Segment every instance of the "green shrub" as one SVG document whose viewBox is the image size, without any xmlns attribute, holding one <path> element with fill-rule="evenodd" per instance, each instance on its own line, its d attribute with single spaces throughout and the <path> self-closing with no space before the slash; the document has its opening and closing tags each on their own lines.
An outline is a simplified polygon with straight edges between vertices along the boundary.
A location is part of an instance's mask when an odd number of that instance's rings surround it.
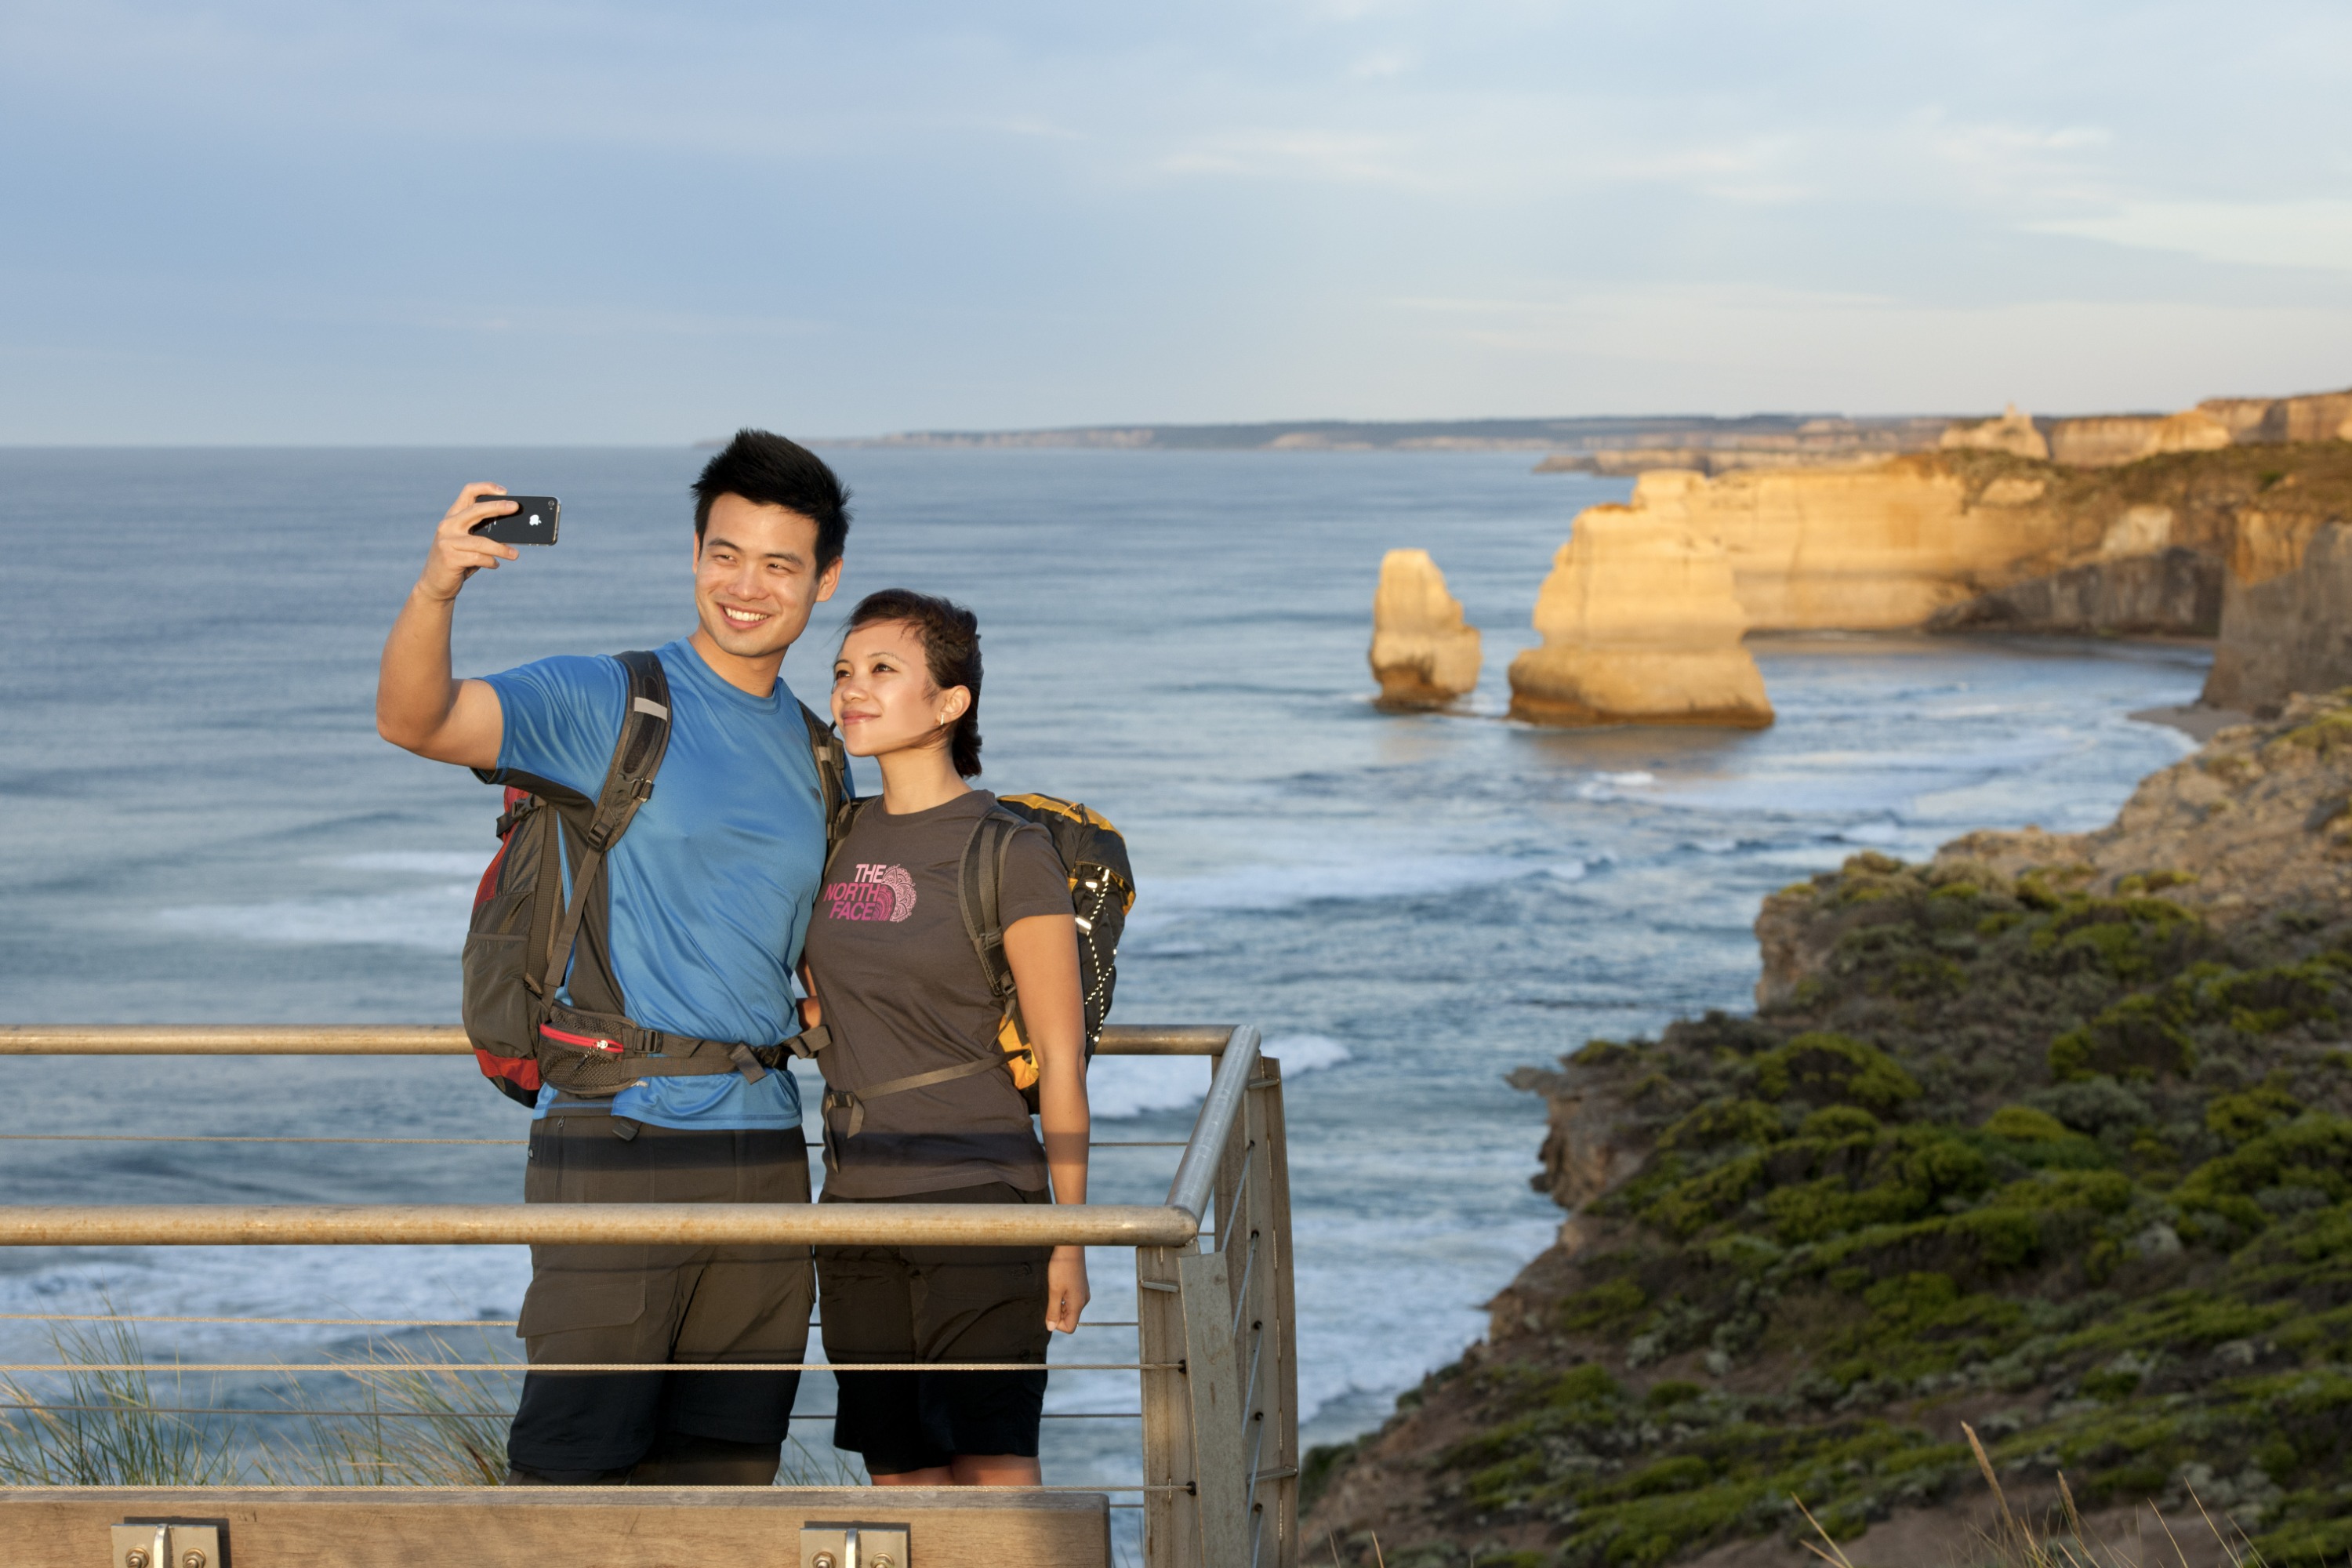
<svg viewBox="0 0 2352 1568">
<path fill-rule="evenodd" d="M 1757 1080 L 1759 1091 L 1769 1100 L 1794 1098 L 1816 1104 L 1849 1104 L 1884 1116 L 1919 1096 L 1918 1083 L 1880 1048 L 1842 1035 L 1818 1031 L 1803 1034 L 1757 1059 Z"/>
<path fill-rule="evenodd" d="M 1999 1109 L 1983 1123 L 1983 1130 L 1998 1137 L 2026 1143 L 2053 1142 L 2069 1136 L 2065 1124 L 2047 1113 L 2023 1106 L 2011 1105 Z"/>
</svg>

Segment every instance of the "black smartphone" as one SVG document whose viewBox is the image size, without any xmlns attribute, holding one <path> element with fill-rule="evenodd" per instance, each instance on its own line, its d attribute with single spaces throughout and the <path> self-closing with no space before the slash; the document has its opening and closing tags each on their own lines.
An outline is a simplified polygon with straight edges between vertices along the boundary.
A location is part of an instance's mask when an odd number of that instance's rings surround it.
<svg viewBox="0 0 2352 1568">
<path fill-rule="evenodd" d="M 517 503 L 516 511 L 485 520 L 470 528 L 470 533 L 510 545 L 551 545 L 557 542 L 561 507 L 559 499 L 550 496 L 509 496 L 502 497 L 483 497 L 483 500 L 502 500 Z"/>
</svg>

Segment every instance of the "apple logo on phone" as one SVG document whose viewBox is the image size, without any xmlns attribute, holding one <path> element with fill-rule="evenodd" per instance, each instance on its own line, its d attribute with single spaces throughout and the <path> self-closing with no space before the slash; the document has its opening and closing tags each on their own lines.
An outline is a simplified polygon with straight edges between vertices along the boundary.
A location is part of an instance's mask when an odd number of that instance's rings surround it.
<svg viewBox="0 0 2352 1568">
<path fill-rule="evenodd" d="M 541 518 L 536 514 L 531 514 L 529 518 L 529 526 L 535 528 L 541 525 Z"/>
</svg>

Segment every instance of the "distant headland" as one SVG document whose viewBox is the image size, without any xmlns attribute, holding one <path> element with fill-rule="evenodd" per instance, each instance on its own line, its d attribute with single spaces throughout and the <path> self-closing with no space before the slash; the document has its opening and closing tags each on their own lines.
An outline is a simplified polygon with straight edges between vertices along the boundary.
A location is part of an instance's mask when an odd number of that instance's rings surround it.
<svg viewBox="0 0 2352 1568">
<path fill-rule="evenodd" d="M 812 445 L 840 447 L 1049 447 L 1112 449 L 1371 451 L 1388 450 L 1538 451 L 1572 457 L 1626 449 L 1736 449 L 1797 454 L 1833 451 L 1845 458 L 1895 454 L 1934 447 L 1958 416 L 1851 417 L 1839 415 L 1792 413 L 1720 417 L 1689 415 L 1404 421 L 1308 420 L 1197 425 L 1116 425 L 998 431 L 929 430 L 813 441 Z"/>
</svg>

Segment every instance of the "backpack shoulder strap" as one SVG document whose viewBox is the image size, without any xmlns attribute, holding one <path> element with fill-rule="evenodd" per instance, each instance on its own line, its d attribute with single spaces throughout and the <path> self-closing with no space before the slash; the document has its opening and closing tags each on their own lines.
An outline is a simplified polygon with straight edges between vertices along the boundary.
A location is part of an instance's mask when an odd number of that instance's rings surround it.
<svg viewBox="0 0 2352 1568">
<path fill-rule="evenodd" d="M 568 968 L 588 896 L 601 868 L 603 858 L 626 830 L 637 811 L 650 796 L 666 752 L 672 719 L 667 678 L 656 654 L 632 650 L 614 656 L 627 678 L 626 704 L 611 761 L 593 813 L 581 837 L 586 854 L 574 873 L 571 896 L 549 949 L 541 995 L 553 998 Z"/>
<path fill-rule="evenodd" d="M 855 799 L 851 792 L 845 747 L 830 723 L 804 703 L 800 703 L 819 784 L 826 837 L 827 858 L 847 831 Z"/>
<path fill-rule="evenodd" d="M 1004 951 L 1001 899 L 1005 864 L 1013 838 L 1025 824 L 1019 816 L 993 805 L 975 825 L 962 855 L 960 870 L 959 900 L 963 921 L 988 979 L 992 995 L 1002 1004 L 1011 1003 L 1015 986 L 1010 963 Z"/>
<path fill-rule="evenodd" d="M 669 692 L 665 671 L 656 653 L 633 650 L 614 656 L 627 676 L 627 704 L 604 785 L 584 837 L 588 849 L 602 854 L 618 840 L 651 793 L 665 755 L 671 725 Z"/>
</svg>

